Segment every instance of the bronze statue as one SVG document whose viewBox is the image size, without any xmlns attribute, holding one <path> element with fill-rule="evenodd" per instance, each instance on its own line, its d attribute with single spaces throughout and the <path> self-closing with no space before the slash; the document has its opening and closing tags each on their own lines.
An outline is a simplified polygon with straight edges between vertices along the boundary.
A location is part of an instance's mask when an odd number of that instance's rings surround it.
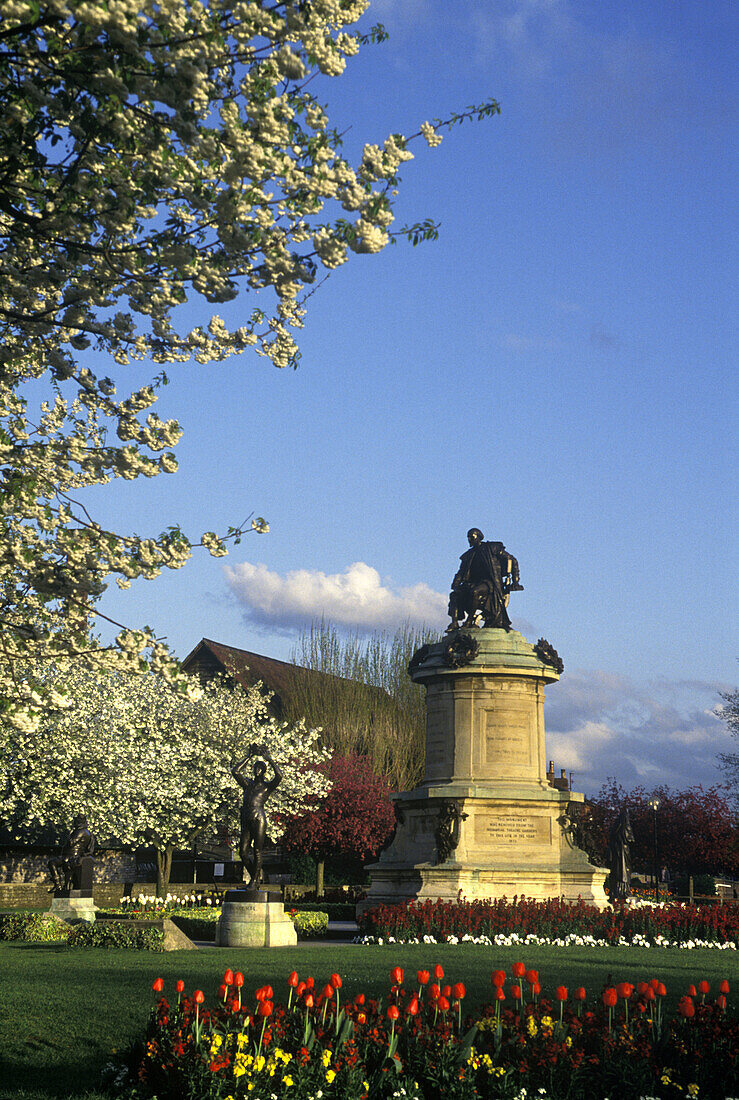
<svg viewBox="0 0 739 1100">
<path fill-rule="evenodd" d="M 482 533 L 478 528 L 471 528 L 467 535 L 470 548 L 461 555 L 460 567 L 452 582 L 448 613 L 452 617 L 446 633 L 457 630 L 462 619 L 466 618 L 462 625 L 466 627 L 477 625 L 477 616 L 481 613 L 484 627 L 496 627 L 510 631 L 511 623 L 506 610 L 510 592 L 524 590 L 519 581 L 519 567 L 516 558 L 509 554 L 501 542 L 486 542 Z"/>
<path fill-rule="evenodd" d="M 610 893 L 610 900 L 624 900 L 631 896 L 631 862 L 630 847 L 634 840 L 628 809 L 623 807 L 610 832 L 608 844 L 608 861 L 610 872 L 608 881 Z"/>
<path fill-rule="evenodd" d="M 248 755 L 232 769 L 232 774 L 244 791 L 241 813 L 240 856 L 243 866 L 244 882 L 248 873 L 250 888 L 259 889 L 262 877 L 262 852 L 267 836 L 267 824 L 265 810 L 266 801 L 282 780 L 282 773 L 273 760 L 266 745 L 253 743 L 249 747 Z M 257 756 L 251 778 L 244 774 L 245 766 Z M 274 774 L 271 780 L 266 779 L 268 762 Z"/>
<path fill-rule="evenodd" d="M 89 829 L 86 816 L 81 814 L 75 817 L 72 830 L 62 848 L 60 855 L 52 857 L 47 864 L 55 892 L 67 892 L 71 889 L 81 889 L 88 884 L 83 884 L 81 879 L 82 861 L 87 857 L 92 857 L 95 849 L 95 839 Z"/>
</svg>

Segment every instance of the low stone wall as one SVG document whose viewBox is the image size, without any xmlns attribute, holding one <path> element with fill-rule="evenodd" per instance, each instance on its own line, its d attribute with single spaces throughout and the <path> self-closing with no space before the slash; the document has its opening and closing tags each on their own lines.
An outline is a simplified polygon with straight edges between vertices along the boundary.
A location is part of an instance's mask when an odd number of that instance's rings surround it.
<svg viewBox="0 0 739 1100">
<path fill-rule="evenodd" d="M 49 883 L 48 861 L 52 853 L 52 848 L 47 851 L 35 851 L 30 853 L 16 854 L 5 851 L 0 856 L 0 887 L 5 884 L 32 884 L 43 886 Z M 100 882 L 117 883 L 134 880 L 136 873 L 136 861 L 132 854 L 116 850 L 111 851 L 103 849 L 95 854 L 95 879 Z"/>
<path fill-rule="evenodd" d="M 48 881 L 43 884 L 16 882 L 7 883 L 0 882 L 0 909 L 26 909 L 47 908 L 51 906 L 52 892 Z M 142 895 L 152 898 L 156 893 L 156 886 L 152 883 L 95 882 L 93 886 L 93 896 L 95 904 L 101 907 L 116 907 L 124 896 L 135 897 Z M 204 883 L 194 886 L 187 884 L 170 884 L 169 893 L 176 897 L 186 897 L 193 893 L 203 893 L 222 892 L 223 886 Z"/>
</svg>

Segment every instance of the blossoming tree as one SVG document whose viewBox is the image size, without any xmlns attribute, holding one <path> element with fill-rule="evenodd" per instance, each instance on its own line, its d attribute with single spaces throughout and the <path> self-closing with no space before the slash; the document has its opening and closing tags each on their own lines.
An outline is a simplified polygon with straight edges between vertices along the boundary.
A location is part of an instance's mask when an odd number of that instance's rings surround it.
<svg viewBox="0 0 739 1100">
<path fill-rule="evenodd" d="M 142 658 L 173 681 L 177 667 L 150 629 L 120 631 L 116 653 L 92 641 L 89 618 L 110 577 L 122 587 L 184 564 L 192 543 L 177 525 L 154 538 L 119 534 L 94 521 L 84 490 L 113 480 L 174 472 L 180 427 L 152 411 L 165 373 L 120 395 L 112 375 L 135 359 L 164 364 L 194 359 L 205 364 L 253 348 L 278 367 L 296 366 L 300 353 L 293 334 L 302 324 L 307 292 L 352 253 L 376 253 L 399 235 L 416 243 L 437 233 L 432 221 L 393 231 L 393 194 L 414 137 L 438 145 L 440 127 L 498 112 L 493 101 L 380 144 L 366 144 L 359 164 L 352 168 L 310 82 L 318 74 L 335 78 L 361 46 L 384 35 L 379 26 L 363 34 L 354 29 L 370 0 L 102 0 L 2 0 L 0 28 L 0 526 L 0 718 L 29 731 L 45 709 L 44 679 L 22 674 L 19 663 L 76 657 L 136 669 Z M 264 296 L 233 330 L 218 315 L 192 329 L 180 307 L 195 295 L 214 305 L 261 291 Z M 197 542 L 217 556 L 246 529 L 243 524 L 219 536 L 208 531 Z M 266 531 L 264 520 L 254 518 L 252 528 Z"/>
<path fill-rule="evenodd" d="M 311 854 L 317 861 L 317 895 L 322 896 L 325 859 L 337 855 L 350 855 L 362 860 L 376 856 L 392 831 L 396 820 L 387 780 L 375 774 L 368 759 L 357 754 L 349 756 L 335 756 L 323 769 L 329 776 L 332 786 L 328 795 L 317 805 L 310 806 L 285 819 L 281 843 L 286 850 L 301 854 Z"/>
<path fill-rule="evenodd" d="M 45 721 L 35 733 L 0 725 L 0 816 L 16 825 L 19 834 L 41 827 L 69 828 L 76 813 L 85 813 L 99 839 L 116 838 L 125 844 L 152 844 L 157 852 L 157 893 L 166 891 L 174 848 L 190 845 L 196 836 L 226 823 L 237 832 L 241 794 L 229 769 L 252 742 L 265 744 L 284 775 L 267 805 L 271 838 L 280 836 L 282 818 L 322 799 L 332 786 L 321 767 L 330 755 L 320 744 L 319 731 L 276 721 L 267 711 L 267 698 L 258 687 L 231 689 L 216 681 L 205 686 L 197 699 L 189 699 L 168 686 L 162 677 L 152 673 L 136 676 L 121 671 L 90 670 L 78 665 L 72 672 L 51 676 L 53 691 L 63 685 L 76 704 Z"/>
</svg>

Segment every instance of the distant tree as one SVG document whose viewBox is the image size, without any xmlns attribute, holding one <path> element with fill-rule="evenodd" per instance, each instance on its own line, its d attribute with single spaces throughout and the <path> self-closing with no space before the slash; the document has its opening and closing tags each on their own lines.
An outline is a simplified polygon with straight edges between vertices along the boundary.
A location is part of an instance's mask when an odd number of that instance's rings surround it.
<svg viewBox="0 0 739 1100">
<path fill-rule="evenodd" d="M 425 748 L 425 701 L 423 688 L 413 683 L 407 673 L 408 662 L 417 648 L 435 639 L 431 631 L 414 629 L 407 622 L 392 635 L 380 631 L 364 638 L 357 634 L 343 635 L 331 624 L 321 620 L 302 635 L 291 656 L 296 664 L 325 675 L 304 676 L 296 671 L 288 702 L 287 716 L 291 721 L 303 716 L 307 723 L 322 728 L 324 741 L 340 755 L 358 754 L 370 759 L 376 774 L 385 776 L 395 790 L 413 789 L 423 777 Z"/>
<path fill-rule="evenodd" d="M 719 708 L 719 715 L 726 723 L 732 736 L 739 741 L 739 688 L 730 693 L 722 694 L 724 705 Z M 725 771 L 728 783 L 732 789 L 734 802 L 739 809 L 739 753 L 718 753 L 719 766 Z"/>
<path fill-rule="evenodd" d="M 290 852 L 311 855 L 317 862 L 317 895 L 323 894 L 323 870 L 326 859 L 335 856 L 354 856 L 363 861 L 375 857 L 389 836 L 395 824 L 395 813 L 389 796 L 390 786 L 386 779 L 377 777 L 369 760 L 360 756 L 334 756 L 330 763 L 322 766 L 332 786 L 326 798 L 299 814 L 283 819 L 284 827 L 279 845 Z"/>
<path fill-rule="evenodd" d="M 650 798 L 656 797 L 660 803 L 657 813 L 657 846 L 660 867 L 667 866 L 672 876 L 705 873 L 739 873 L 739 851 L 737 847 L 737 818 L 728 800 L 725 788 L 715 786 L 705 789 L 699 785 L 679 792 L 663 786 L 648 791 L 640 786 L 628 792 L 612 777 L 601 789 L 598 796 L 591 804 L 592 831 L 603 859 L 610 829 L 621 808 L 628 807 L 635 839 L 632 851 L 632 861 L 635 867 L 652 871 L 654 864 L 654 812 L 649 805 Z"/>
</svg>

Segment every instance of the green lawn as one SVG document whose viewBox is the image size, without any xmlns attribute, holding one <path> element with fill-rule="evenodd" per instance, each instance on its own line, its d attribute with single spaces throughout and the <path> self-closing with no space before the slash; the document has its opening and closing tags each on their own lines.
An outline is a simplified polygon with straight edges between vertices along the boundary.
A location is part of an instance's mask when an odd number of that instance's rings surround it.
<svg viewBox="0 0 739 1100">
<path fill-rule="evenodd" d="M 100 1073 L 112 1050 L 123 1048 L 141 1032 L 154 999 L 150 984 L 157 975 L 165 979 L 165 995 L 181 977 L 189 990 L 200 987 L 210 1000 L 227 966 L 243 971 L 249 991 L 269 980 L 279 998 L 291 969 L 322 982 L 336 969 L 343 975 L 346 997 L 362 991 L 380 996 L 388 990 L 390 967 L 401 964 L 414 977 L 417 969 L 441 962 L 450 981 L 465 981 L 470 1008 L 489 997 L 491 969 L 509 969 L 518 958 L 539 971 L 544 994 L 551 994 L 558 983 L 572 988 L 583 984 L 590 996 L 597 996 L 605 983 L 659 977 L 668 988 L 668 1011 L 672 1011 L 688 984 L 706 977 L 714 991 L 723 977 L 731 984 L 729 1010 L 734 1013 L 739 999 L 739 952 L 711 950 L 637 949 L 487 948 L 467 945 L 358 947 L 353 945 L 315 944 L 264 951 L 222 948 L 157 954 L 116 949 L 71 950 L 62 946 L 0 943 L 0 1100 L 93 1099 Z"/>
</svg>

